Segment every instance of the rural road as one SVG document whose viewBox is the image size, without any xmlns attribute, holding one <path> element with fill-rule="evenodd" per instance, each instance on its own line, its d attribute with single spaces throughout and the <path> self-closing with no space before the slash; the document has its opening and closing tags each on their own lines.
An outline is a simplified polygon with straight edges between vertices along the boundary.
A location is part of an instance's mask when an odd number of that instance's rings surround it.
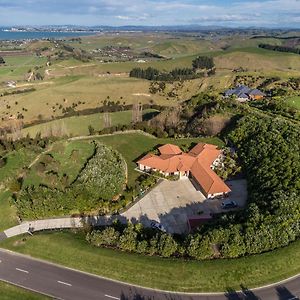
<svg viewBox="0 0 300 300">
<path fill-rule="evenodd" d="M 150 290 L 132 286 L 69 269 L 8 251 L 0 249 L 0 280 L 14 284 L 25 288 L 31 290 L 46 294 L 56 299 L 75 300 L 107 300 L 111 299 L 122 300 L 180 300 L 244 300 L 296 300 L 300 293 L 300 276 L 274 286 L 241 293 L 201 295 L 183 294 L 176 294 Z"/>
</svg>

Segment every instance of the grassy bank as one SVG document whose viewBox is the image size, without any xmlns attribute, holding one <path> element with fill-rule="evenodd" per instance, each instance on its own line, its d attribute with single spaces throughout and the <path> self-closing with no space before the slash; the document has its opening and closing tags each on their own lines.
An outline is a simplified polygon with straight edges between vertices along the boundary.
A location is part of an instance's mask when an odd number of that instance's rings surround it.
<svg viewBox="0 0 300 300">
<path fill-rule="evenodd" d="M 49 131 L 57 129 L 63 128 L 68 135 L 75 136 L 88 135 L 89 133 L 88 127 L 91 126 L 97 131 L 103 130 L 104 126 L 104 113 L 96 113 L 91 115 L 81 116 L 75 116 L 52 121 L 45 123 L 29 127 L 22 130 L 23 135 L 25 136 L 28 134 L 32 137 L 36 137 L 36 134 L 40 132 L 43 136 L 49 134 Z M 114 112 L 109 114 L 111 118 L 111 126 L 122 125 L 126 125 L 131 123 L 132 119 L 132 111 L 121 111 L 119 112 Z M 150 113 L 151 114 L 157 112 L 156 110 L 148 109 L 143 112 L 144 117 L 148 117 Z"/>
<path fill-rule="evenodd" d="M 0 191 L 0 210 L 1 214 L 0 223 L 0 232 L 4 230 L 14 226 L 17 225 L 17 217 L 16 208 L 10 203 L 11 192 L 7 191 Z"/>
<path fill-rule="evenodd" d="M 293 107 L 300 110 L 300 96 L 295 96 L 288 99 L 288 104 Z"/>
<path fill-rule="evenodd" d="M 1 243 L 1 247 L 64 265 L 70 267 L 118 280 L 149 287 L 168 290 L 191 292 L 207 292 L 224 291 L 229 288 L 239 289 L 241 284 L 249 288 L 275 282 L 300 272 L 300 241 L 296 242 L 285 248 L 261 255 L 231 260 L 218 260 L 198 262 L 173 259 L 164 259 L 156 257 L 148 257 L 116 251 L 108 249 L 95 248 L 86 243 L 82 233 L 60 232 L 37 234 L 31 237 L 12 239 Z"/>
<path fill-rule="evenodd" d="M 24 290 L 23 289 L 0 281 L 0 296 L 1 300 L 44 300 L 49 299 L 51 298 L 34 293 Z"/>
</svg>

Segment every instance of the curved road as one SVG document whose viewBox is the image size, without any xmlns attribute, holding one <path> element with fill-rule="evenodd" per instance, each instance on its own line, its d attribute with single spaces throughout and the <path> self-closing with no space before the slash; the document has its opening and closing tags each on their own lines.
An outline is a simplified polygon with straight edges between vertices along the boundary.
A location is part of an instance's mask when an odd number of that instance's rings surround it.
<svg viewBox="0 0 300 300">
<path fill-rule="evenodd" d="M 114 281 L 49 263 L 5 250 L 0 249 L 0 280 L 31 290 L 48 295 L 56 299 L 75 300 L 107 300 L 111 299 L 120 300 L 163 300 L 177 300 L 181 299 L 186 300 L 257 300 L 296 300 L 300 293 L 300 275 L 280 284 L 251 291 L 245 289 L 243 293 L 235 293 L 237 292 L 214 294 L 183 294 L 158 291 L 131 286 L 120 282 Z"/>
</svg>

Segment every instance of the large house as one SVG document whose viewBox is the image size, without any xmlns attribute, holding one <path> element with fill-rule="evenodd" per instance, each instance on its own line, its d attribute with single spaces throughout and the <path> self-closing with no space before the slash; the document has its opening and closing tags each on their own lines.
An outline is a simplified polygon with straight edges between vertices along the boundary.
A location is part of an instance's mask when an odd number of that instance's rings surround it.
<svg viewBox="0 0 300 300">
<path fill-rule="evenodd" d="M 257 89 L 252 89 L 244 85 L 240 85 L 233 89 L 226 90 L 224 94 L 226 98 L 233 96 L 234 96 L 238 99 L 236 100 L 243 102 L 253 100 L 259 100 L 263 99 L 266 95 L 264 93 Z"/>
<path fill-rule="evenodd" d="M 209 144 L 199 143 L 187 153 L 182 152 L 178 146 L 170 144 L 164 145 L 158 148 L 160 155 L 148 154 L 142 158 L 137 163 L 139 169 L 143 171 L 157 171 L 166 176 L 173 175 L 178 175 L 180 178 L 185 177 L 189 177 L 197 188 L 208 198 L 213 198 L 217 196 L 223 196 L 227 194 L 231 191 L 230 189 L 217 174 L 213 171 L 213 167 L 219 165 L 221 154 L 221 150 L 217 150 L 217 146 Z"/>
</svg>

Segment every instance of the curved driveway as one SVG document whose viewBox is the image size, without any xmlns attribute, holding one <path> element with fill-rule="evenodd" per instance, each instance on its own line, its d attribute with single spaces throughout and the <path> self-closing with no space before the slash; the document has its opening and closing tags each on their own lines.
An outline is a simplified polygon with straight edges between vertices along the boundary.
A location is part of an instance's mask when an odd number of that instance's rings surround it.
<svg viewBox="0 0 300 300">
<path fill-rule="evenodd" d="M 111 299 L 122 300 L 157 300 L 177 300 L 181 299 L 186 300 L 265 300 L 296 300 L 300 293 L 300 275 L 280 284 L 251 291 L 245 289 L 243 293 L 237 293 L 233 292 L 229 293 L 211 294 L 185 294 L 156 291 L 133 286 L 92 275 L 34 259 L 5 250 L 0 249 L 0 280 L 48 295 L 57 299 L 74 300 L 107 300 Z"/>
</svg>

